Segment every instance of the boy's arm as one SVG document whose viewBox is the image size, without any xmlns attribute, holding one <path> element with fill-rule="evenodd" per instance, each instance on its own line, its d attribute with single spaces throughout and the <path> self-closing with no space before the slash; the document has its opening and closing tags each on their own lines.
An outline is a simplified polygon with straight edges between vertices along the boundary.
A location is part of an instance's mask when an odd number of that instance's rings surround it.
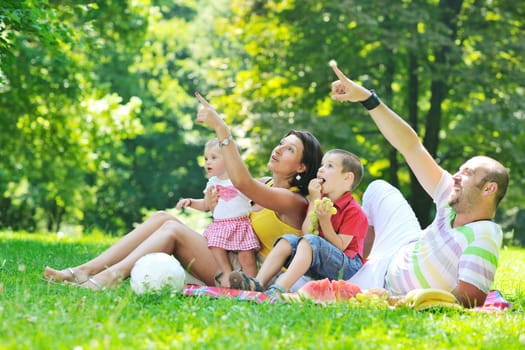
<svg viewBox="0 0 525 350">
<path fill-rule="evenodd" d="M 325 232 L 325 226 L 322 226 L 324 237 L 342 251 L 346 250 L 348 246 L 354 239 L 358 240 L 358 246 L 363 246 L 368 228 L 368 221 L 366 215 L 359 206 L 355 206 L 353 207 L 348 207 L 337 213 L 336 215 L 341 215 L 342 222 L 339 224 L 338 228 L 339 232 L 335 232 L 330 219 L 326 223 L 324 218 L 322 224 L 320 216 L 320 224 L 328 226 Z M 359 240 L 363 240 L 363 243 L 359 245 Z"/>
<path fill-rule="evenodd" d="M 343 234 L 338 234 L 334 229 L 330 219 L 331 215 L 330 211 L 328 209 L 328 215 L 319 215 L 319 224 L 323 232 L 324 238 L 336 247 L 342 251 L 346 249 L 353 238 L 353 235 Z"/>
<path fill-rule="evenodd" d="M 320 205 L 317 210 L 317 214 L 319 222 L 319 225 L 323 233 L 324 238 L 329 242 L 342 251 L 346 249 L 353 238 L 353 236 L 348 234 L 343 234 L 336 232 L 332 224 L 331 218 L 332 216 L 331 207 L 327 206 Z M 342 215 L 339 213 L 335 215 Z"/>
<path fill-rule="evenodd" d="M 308 196 L 309 203 L 306 216 L 303 222 L 302 231 L 303 235 L 312 233 L 317 230 L 318 223 L 313 223 L 312 222 L 312 213 L 315 209 L 314 203 L 316 199 L 321 199 L 321 193 L 322 183 L 319 179 L 315 179 L 310 180 L 308 187 L 309 193 L 309 198 Z M 312 224 L 314 224 L 316 227 L 312 227 Z"/>
</svg>

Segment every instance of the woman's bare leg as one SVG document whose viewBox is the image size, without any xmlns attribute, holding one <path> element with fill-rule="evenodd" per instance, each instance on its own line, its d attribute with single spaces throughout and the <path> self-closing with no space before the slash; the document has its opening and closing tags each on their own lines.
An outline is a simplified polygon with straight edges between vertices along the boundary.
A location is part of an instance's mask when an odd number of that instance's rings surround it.
<svg viewBox="0 0 525 350">
<path fill-rule="evenodd" d="M 45 278 L 49 280 L 59 281 L 82 282 L 86 281 L 89 276 L 97 274 L 106 268 L 117 263 L 126 257 L 165 223 L 169 220 L 176 220 L 173 216 L 164 211 L 160 211 L 155 213 L 143 223 L 124 236 L 117 242 L 95 258 L 87 262 L 80 265 L 62 270 L 56 270 L 50 267 L 46 267 L 44 273 Z"/>
<path fill-rule="evenodd" d="M 149 253 L 158 252 L 163 252 L 169 254 L 173 254 L 190 273 L 204 282 L 209 285 L 213 285 L 214 281 L 214 277 L 217 271 L 217 264 L 212 254 L 208 248 L 206 239 L 201 235 L 177 220 L 174 220 L 166 222 L 156 231 L 139 245 L 120 261 L 95 275 L 92 279 L 96 281 L 96 284 L 90 281 L 83 284 L 84 287 L 95 289 L 102 287 L 111 287 L 116 285 L 123 279 L 129 277 L 131 271 L 136 261 L 143 256 Z"/>
</svg>

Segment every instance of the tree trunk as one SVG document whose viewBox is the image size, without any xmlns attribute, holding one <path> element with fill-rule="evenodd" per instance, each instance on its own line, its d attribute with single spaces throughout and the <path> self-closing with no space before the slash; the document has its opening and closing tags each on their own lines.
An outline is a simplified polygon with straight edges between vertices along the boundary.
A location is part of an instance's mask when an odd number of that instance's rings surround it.
<svg viewBox="0 0 525 350">
<path fill-rule="evenodd" d="M 395 68 L 395 60 L 392 58 L 395 57 L 395 53 L 389 50 L 387 54 L 388 59 L 386 63 L 385 80 L 386 80 L 384 96 L 387 101 L 392 101 L 393 92 L 392 89 L 392 84 L 394 80 Z M 390 183 L 397 188 L 399 188 L 399 180 L 397 175 L 399 168 L 399 164 L 396 149 L 392 147 L 388 154 L 389 163 L 388 176 Z"/>
<path fill-rule="evenodd" d="M 447 80 L 447 71 L 448 67 L 452 66 L 455 60 L 452 54 L 453 44 L 457 36 L 457 19 L 462 6 L 463 0 L 441 0 L 439 7 L 441 10 L 439 20 L 448 30 L 449 40 L 447 45 L 435 46 L 434 53 L 435 58 L 433 76 L 431 84 L 431 91 L 430 108 L 426 117 L 425 130 L 423 141 L 424 146 L 435 159 L 439 143 L 439 133 L 441 128 L 442 110 L 442 104 L 448 94 L 449 88 Z M 433 205 L 431 198 L 420 185 L 416 178 L 411 173 L 411 196 L 409 200 L 423 228 L 430 223 L 432 217 L 431 212 Z M 409 110 L 410 120 L 417 123 L 417 106 L 412 106 Z M 411 69 L 410 76 L 414 75 L 417 80 L 415 70 L 418 64 L 411 61 Z M 411 103 L 417 103 L 417 92 L 415 92 L 416 96 L 409 95 Z M 411 79 L 410 91 L 413 89 Z M 417 86 L 417 82 L 413 83 Z M 414 117 L 412 113 L 416 114 Z"/>
<path fill-rule="evenodd" d="M 408 115 L 409 123 L 413 129 L 419 132 L 419 120 L 418 106 L 417 102 L 419 97 L 418 61 L 416 53 L 409 53 L 409 66 L 408 101 Z M 411 170 L 410 175 L 410 194 L 409 201 L 420 223 L 424 228 L 430 221 L 430 210 L 432 207 L 432 200 L 424 190 Z"/>
</svg>

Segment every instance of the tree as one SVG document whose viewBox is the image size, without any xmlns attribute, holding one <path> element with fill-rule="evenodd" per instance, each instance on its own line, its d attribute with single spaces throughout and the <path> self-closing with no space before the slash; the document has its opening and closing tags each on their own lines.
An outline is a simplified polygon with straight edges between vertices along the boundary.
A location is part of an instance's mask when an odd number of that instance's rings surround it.
<svg viewBox="0 0 525 350">
<path fill-rule="evenodd" d="M 444 0 L 437 3 L 432 1 L 408 1 L 400 3 L 379 0 L 365 3 L 350 0 L 337 3 L 307 0 L 299 2 L 232 2 L 233 15 L 228 32 L 238 34 L 250 63 L 236 74 L 231 99 L 224 99 L 224 109 L 231 118 L 251 127 L 250 138 L 258 139 L 257 133 L 270 139 L 286 126 L 304 126 L 314 131 L 326 147 L 346 147 L 361 154 L 372 177 L 385 177 L 409 190 L 411 202 L 422 224 L 428 223 L 432 204 L 406 167 L 377 134 L 362 110 L 334 105 L 329 101 L 329 83 L 334 78 L 326 64 L 335 57 L 349 74 L 371 88 L 375 88 L 387 103 L 407 119 L 421 136 L 425 145 L 446 169 L 453 171 L 467 158 L 480 152 L 502 160 L 504 164 L 521 164 L 522 153 L 516 135 L 523 112 L 523 89 L 518 88 L 523 80 L 523 52 L 522 17 L 524 5 L 508 1 L 500 2 Z M 511 187 L 523 181 L 519 175 L 512 179 Z M 480 119 L 482 111 L 490 111 L 491 118 Z M 517 203 L 510 197 L 502 210 Z"/>
<path fill-rule="evenodd" d="M 442 166 L 453 171 L 468 157 L 480 153 L 498 158 L 511 169 L 511 190 L 497 215 L 511 229 L 519 230 L 519 205 L 523 200 L 523 158 L 524 64 L 523 19 L 525 4 L 509 1 L 458 0 L 356 1 L 209 1 L 179 0 L 99 1 L 95 3 L 66 5 L 45 1 L 4 1 L 0 7 L 0 144 L 0 226 L 13 228 L 58 230 L 65 223 L 113 233 L 123 233 L 147 211 L 172 207 L 180 196 L 200 195 L 204 178 L 198 159 L 210 131 L 192 123 L 197 106 L 192 93 L 201 90 L 226 117 L 254 175 L 266 174 L 267 154 L 288 129 L 310 129 L 326 148 L 346 148 L 362 156 L 367 172 L 359 193 L 372 178 L 384 177 L 408 193 L 422 223 L 427 223 L 432 205 L 400 156 L 388 145 L 362 107 L 332 103 L 329 86 L 334 78 L 327 61 L 335 58 L 346 73 L 376 90 L 382 99 L 407 119 Z"/>
<path fill-rule="evenodd" d="M 35 230 L 39 222 L 44 222 L 46 230 L 57 231 L 66 217 L 73 222 L 83 219 L 83 207 L 92 199 L 92 187 L 87 178 L 96 178 L 97 171 L 104 162 L 95 146 L 102 144 L 119 145 L 122 140 L 140 132 L 140 125 L 134 117 L 140 106 L 140 101 L 135 98 L 124 104 L 120 97 L 113 95 L 93 78 L 92 70 L 94 63 L 86 58 L 96 45 L 88 47 L 93 42 L 91 23 L 82 21 L 98 10 L 96 5 L 52 6 L 47 1 L 17 2 L 9 1 L 1 6 L 2 25 L 5 29 L 1 49 L 3 85 L 0 95 L 0 109 L 2 117 L 2 159 L 6 159 L 1 168 L 2 211 L 1 218 L 2 225 L 16 229 Z"/>
</svg>

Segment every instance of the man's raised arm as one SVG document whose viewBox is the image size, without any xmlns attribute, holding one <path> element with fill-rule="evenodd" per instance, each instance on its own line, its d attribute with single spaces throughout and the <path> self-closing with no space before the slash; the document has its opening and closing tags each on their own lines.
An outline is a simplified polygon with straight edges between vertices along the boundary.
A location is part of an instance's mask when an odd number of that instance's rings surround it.
<svg viewBox="0 0 525 350">
<path fill-rule="evenodd" d="M 345 76 L 334 62 L 330 62 L 332 67 L 339 80 L 332 82 L 332 98 L 338 101 L 343 102 L 347 101 L 354 102 L 360 102 L 368 109 L 371 116 L 380 131 L 393 147 L 395 147 L 404 157 L 420 183 L 429 195 L 433 197 L 436 188 L 440 180 L 443 170 L 424 147 L 415 131 L 397 114 L 386 105 L 382 103 L 374 92 L 363 87 Z"/>
</svg>

